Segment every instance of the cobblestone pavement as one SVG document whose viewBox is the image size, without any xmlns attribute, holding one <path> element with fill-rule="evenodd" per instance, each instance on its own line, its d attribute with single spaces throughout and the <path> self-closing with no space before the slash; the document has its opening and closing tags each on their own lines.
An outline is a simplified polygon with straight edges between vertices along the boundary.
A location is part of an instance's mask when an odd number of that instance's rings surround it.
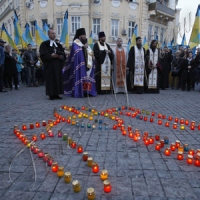
<svg viewBox="0 0 200 200">
<path fill-rule="evenodd" d="M 86 191 L 88 187 L 94 187 L 97 200 L 122 200 L 145 199 L 158 200 L 200 199 L 200 168 L 186 163 L 187 154 L 184 152 L 184 160 L 180 161 L 176 160 L 177 152 L 173 152 L 169 158 L 163 154 L 164 150 L 167 145 L 159 152 L 155 150 L 155 143 L 146 147 L 142 140 L 135 142 L 131 139 L 122 135 L 120 130 L 111 130 L 114 122 L 103 116 L 104 121 L 109 123 L 111 128 L 108 130 L 89 129 L 82 133 L 82 137 L 79 136 L 77 127 L 67 124 L 62 123 L 52 128 L 55 133 L 62 128 L 63 133 L 67 133 L 72 136 L 75 141 L 83 146 L 84 150 L 88 152 L 100 166 L 100 172 L 103 168 L 108 170 L 109 174 L 109 179 L 112 185 L 112 189 L 111 193 L 104 193 L 103 188 L 103 184 L 98 174 L 94 174 L 91 169 L 82 160 L 82 155 L 78 154 L 76 150 L 67 148 L 61 138 L 55 137 L 36 141 L 38 147 L 52 155 L 59 165 L 65 166 L 65 171 L 71 171 L 73 180 L 79 180 L 82 188 L 80 193 L 73 193 L 72 184 L 66 184 L 63 178 L 58 178 L 56 174 L 52 172 L 36 154 L 33 154 L 37 175 L 35 186 L 31 188 L 34 183 L 34 173 L 29 148 L 25 149 L 13 162 L 11 168 L 11 178 L 14 183 L 10 182 L 8 173 L 10 164 L 14 157 L 25 147 L 21 141 L 13 134 L 13 127 L 16 123 L 21 129 L 21 124 L 26 124 L 29 128 L 29 123 L 33 123 L 44 120 L 54 119 L 53 110 L 56 106 L 57 110 L 62 105 L 66 105 L 79 107 L 83 106 L 88 106 L 88 98 L 77 99 L 65 97 L 61 100 L 50 101 L 45 95 L 45 90 L 44 86 L 37 88 L 27 88 L 23 86 L 19 91 L 10 91 L 6 93 L 0 93 L 0 113 L 1 117 L 0 124 L 0 199 L 30 200 L 28 199 L 77 200 L 86 199 Z M 136 108 L 153 111 L 163 114 L 195 121 L 196 123 L 200 122 L 200 92 L 196 91 L 185 92 L 172 90 L 161 90 L 160 94 L 145 94 L 141 95 L 129 94 L 130 105 Z M 182 144 L 188 143 L 190 148 L 200 149 L 200 132 L 197 128 L 193 131 L 187 127 L 183 132 L 179 129 L 173 130 L 172 125 L 168 128 L 163 125 L 157 125 L 157 117 L 153 117 L 156 122 L 152 123 L 126 116 L 121 116 L 125 121 L 125 125 L 131 125 L 134 129 L 138 129 L 142 132 L 147 131 L 152 135 L 159 133 L 161 137 L 168 136 L 170 144 L 176 140 L 180 140 Z M 96 106 L 99 110 L 105 105 L 106 109 L 126 105 L 126 95 L 117 95 L 117 103 L 113 95 L 99 95 L 98 97 L 90 98 L 90 103 Z M 30 139 L 33 134 L 37 134 L 45 130 L 42 126 L 41 128 L 30 130 L 24 132 Z M 69 116 L 69 112 L 62 110 L 58 112 L 63 116 Z M 63 148 L 63 155 L 61 152 L 61 143 Z M 84 119 L 86 123 L 89 119 Z M 150 117 L 148 114 L 148 121 Z"/>
</svg>

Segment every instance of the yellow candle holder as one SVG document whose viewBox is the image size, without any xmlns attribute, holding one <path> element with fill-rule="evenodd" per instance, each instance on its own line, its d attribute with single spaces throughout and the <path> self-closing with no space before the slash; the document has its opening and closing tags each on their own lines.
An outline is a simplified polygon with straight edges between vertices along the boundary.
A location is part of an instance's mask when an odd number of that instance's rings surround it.
<svg viewBox="0 0 200 200">
<path fill-rule="evenodd" d="M 64 174 L 64 167 L 60 167 L 62 166 L 58 167 L 58 169 L 57 173 L 58 177 L 62 177 Z"/>
<path fill-rule="evenodd" d="M 94 114 L 96 117 L 98 114 L 98 112 L 96 110 Z"/>
<path fill-rule="evenodd" d="M 93 162 L 93 158 L 92 157 L 88 157 L 87 163 L 88 167 L 92 167 Z"/>
<path fill-rule="evenodd" d="M 108 117 L 108 113 L 105 113 L 104 116 L 107 117 Z"/>
<path fill-rule="evenodd" d="M 180 130 L 185 130 L 185 128 L 184 124 L 181 124 L 180 126 Z"/>
<path fill-rule="evenodd" d="M 73 115 L 72 118 L 75 119 L 76 119 L 76 115 Z"/>
<path fill-rule="evenodd" d="M 73 108 L 69 108 L 69 111 L 73 110 L 71 109 Z"/>
<path fill-rule="evenodd" d="M 87 115 L 86 113 L 85 118 L 88 118 L 88 114 Z"/>
<path fill-rule="evenodd" d="M 103 181 L 108 179 L 108 171 L 104 169 L 103 169 L 100 175 L 101 180 L 103 180 Z"/>
<path fill-rule="evenodd" d="M 71 174 L 70 172 L 65 172 L 64 177 L 65 184 L 66 183 L 70 183 L 71 181 L 71 177 L 72 179 Z"/>
<path fill-rule="evenodd" d="M 87 191 L 87 196 L 88 200 L 95 200 L 95 192 L 94 188 L 88 188 Z"/>
<path fill-rule="evenodd" d="M 50 124 L 50 127 L 52 127 L 54 126 L 53 122 L 50 122 L 49 126 Z"/>
<path fill-rule="evenodd" d="M 77 193 L 81 191 L 81 187 L 79 181 L 78 180 L 74 180 L 72 183 L 73 189 L 75 193 Z"/>
<path fill-rule="evenodd" d="M 72 139 L 71 137 L 68 137 L 68 144 L 71 145 L 73 140 Z"/>
<path fill-rule="evenodd" d="M 72 120 L 71 123 L 73 125 L 77 124 L 76 123 L 75 120 Z"/>
<path fill-rule="evenodd" d="M 78 118 L 82 118 L 82 114 L 78 114 Z"/>
<path fill-rule="evenodd" d="M 69 117 L 67 118 L 71 120 L 71 116 L 67 116 Z"/>
<path fill-rule="evenodd" d="M 115 120 L 117 118 L 114 116 L 112 116 L 112 120 Z"/>
<path fill-rule="evenodd" d="M 93 118 L 92 115 L 91 117 L 90 115 L 89 120 L 91 120 L 92 122 Z"/>
</svg>

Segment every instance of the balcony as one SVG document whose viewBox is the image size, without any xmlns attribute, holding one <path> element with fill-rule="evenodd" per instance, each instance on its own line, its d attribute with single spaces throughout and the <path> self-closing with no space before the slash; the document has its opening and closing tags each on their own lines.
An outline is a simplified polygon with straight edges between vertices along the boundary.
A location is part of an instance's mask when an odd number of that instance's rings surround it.
<svg viewBox="0 0 200 200">
<path fill-rule="evenodd" d="M 11 6 L 7 6 L 5 10 L 0 14 L 0 19 L 3 19 L 13 10 Z"/>
<path fill-rule="evenodd" d="M 172 21 L 175 19 L 175 10 L 172 9 L 163 4 L 162 4 L 159 2 L 155 2 L 153 3 L 149 3 L 149 10 L 150 20 L 163 24 L 167 24 L 167 22 Z"/>
</svg>

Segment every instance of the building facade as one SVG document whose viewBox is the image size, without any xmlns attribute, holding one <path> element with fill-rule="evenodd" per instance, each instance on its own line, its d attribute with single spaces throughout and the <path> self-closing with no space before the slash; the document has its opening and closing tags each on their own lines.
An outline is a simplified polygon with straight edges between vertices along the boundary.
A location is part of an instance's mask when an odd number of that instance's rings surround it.
<svg viewBox="0 0 200 200">
<path fill-rule="evenodd" d="M 33 37 L 35 39 L 35 31 L 34 22 L 36 19 L 41 29 L 46 21 L 48 26 L 55 29 L 57 34 L 57 38 L 59 39 L 61 35 L 64 14 L 66 10 L 68 10 L 69 16 L 68 21 L 69 27 L 68 27 L 70 38 L 70 43 L 71 43 L 77 28 L 85 27 L 87 34 L 88 38 L 92 30 L 94 39 L 94 40 L 98 40 L 98 31 L 104 31 L 107 37 L 107 41 L 112 47 L 119 36 L 123 39 L 123 43 L 127 45 L 128 39 L 132 37 L 133 32 L 136 25 L 138 26 L 138 35 L 143 38 L 146 37 L 148 42 L 157 37 L 161 45 L 164 41 L 169 42 L 173 37 L 176 41 L 177 33 L 177 29 L 179 21 L 179 16 L 180 10 L 176 10 L 177 0 L 80 0 L 82 1 L 74 0 L 0 0 L 0 27 L 4 21 L 4 23 L 9 33 L 13 36 L 13 24 L 14 8 L 17 12 L 18 16 L 22 29 L 22 31 L 27 21 L 29 23 Z"/>
</svg>

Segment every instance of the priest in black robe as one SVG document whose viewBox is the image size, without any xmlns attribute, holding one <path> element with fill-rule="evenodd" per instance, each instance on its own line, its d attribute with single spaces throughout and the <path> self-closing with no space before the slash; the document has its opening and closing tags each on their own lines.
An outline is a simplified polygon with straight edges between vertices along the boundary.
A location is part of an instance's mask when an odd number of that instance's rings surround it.
<svg viewBox="0 0 200 200">
<path fill-rule="evenodd" d="M 96 71 L 95 76 L 96 82 L 96 86 L 98 94 L 105 94 L 106 92 L 111 90 L 111 83 L 112 85 L 111 76 L 111 66 L 113 63 L 114 56 L 113 52 L 111 48 L 105 41 L 106 41 L 106 37 L 104 32 L 100 32 L 98 36 L 99 36 L 99 41 L 95 43 L 93 48 L 96 64 Z M 105 72 L 104 74 L 104 70 L 106 70 Z M 108 57 L 108 61 L 107 59 Z"/>
<path fill-rule="evenodd" d="M 50 100 L 58 99 L 62 99 L 63 98 L 58 95 L 63 94 L 64 94 L 63 86 L 62 73 L 62 69 L 64 64 L 65 56 L 64 50 L 61 44 L 55 42 L 56 36 L 56 32 L 52 29 L 51 28 L 48 32 L 49 40 L 45 41 L 41 43 L 39 53 L 40 51 L 40 56 L 44 65 L 45 72 L 46 88 L 46 93 L 50 98 Z"/>
<path fill-rule="evenodd" d="M 128 85 L 128 90 L 131 91 L 132 91 L 137 94 L 141 94 L 144 93 L 147 80 L 145 66 L 145 50 L 142 46 L 142 42 L 141 37 L 137 37 L 136 40 L 136 45 L 131 47 L 128 58 L 127 67 L 129 70 L 129 77 L 128 79 L 129 81 L 127 85 Z"/>
</svg>

